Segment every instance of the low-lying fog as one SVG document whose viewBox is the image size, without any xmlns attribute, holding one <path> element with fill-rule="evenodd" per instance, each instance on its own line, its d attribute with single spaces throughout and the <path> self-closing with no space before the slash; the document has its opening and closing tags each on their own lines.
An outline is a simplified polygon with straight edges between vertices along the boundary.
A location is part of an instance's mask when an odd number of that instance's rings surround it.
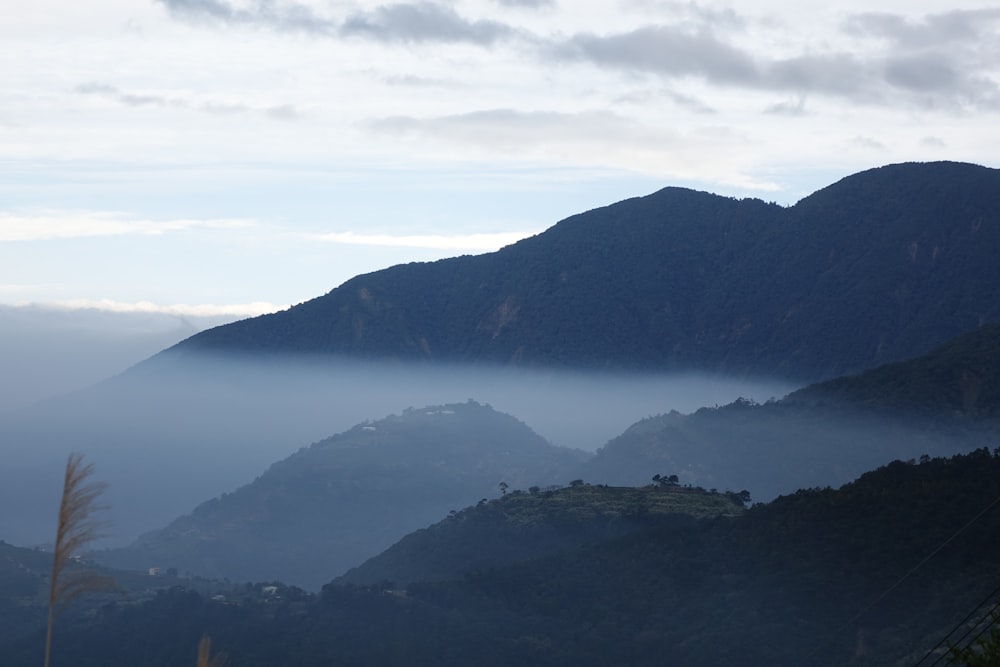
<svg viewBox="0 0 1000 667">
<path fill-rule="evenodd" d="M 146 530 L 158 528 L 203 501 L 251 481 L 271 464 L 301 448 L 366 420 L 376 420 L 412 407 L 476 400 L 517 417 L 554 444 L 593 451 L 643 417 L 675 410 L 689 412 L 701 407 L 728 403 L 741 396 L 761 401 L 782 396 L 793 388 L 778 382 L 734 380 L 694 376 L 637 376 L 509 369 L 366 363 L 320 359 L 237 361 L 188 355 L 162 355 L 91 389 L 13 413 L 0 426 L 3 467 L 0 471 L 0 505 L 7 509 L 0 516 L 0 538 L 16 544 L 50 543 L 63 462 L 71 449 L 82 452 L 97 467 L 97 478 L 111 483 L 105 497 L 113 523 L 108 544 L 123 544 Z"/>
<path fill-rule="evenodd" d="M 56 308 L 36 305 L 18 306 L 0 305 L 0 414 L 26 407 L 43 399 L 82 389 L 113 375 L 202 330 L 236 319 L 222 316 L 200 317 L 138 312 L 110 312 L 105 310 Z"/>
</svg>

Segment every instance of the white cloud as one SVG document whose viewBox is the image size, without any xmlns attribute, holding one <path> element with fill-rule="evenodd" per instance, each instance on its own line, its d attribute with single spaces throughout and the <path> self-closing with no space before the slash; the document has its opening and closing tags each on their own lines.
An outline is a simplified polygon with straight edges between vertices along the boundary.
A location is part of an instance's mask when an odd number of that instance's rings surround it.
<svg viewBox="0 0 1000 667">
<path fill-rule="evenodd" d="M 156 235 L 198 228 L 219 229 L 231 229 L 253 226 L 252 221 L 236 219 L 178 219 L 157 221 L 127 218 L 124 214 L 111 212 L 81 212 L 60 211 L 37 215 L 0 214 L 0 242 L 12 242 L 129 235 Z"/>
<path fill-rule="evenodd" d="M 496 160 L 503 159 L 607 167 L 677 178 L 710 178 L 718 183 L 757 190 L 773 191 L 776 187 L 770 180 L 753 177 L 746 172 L 745 163 L 748 140 L 744 132 L 720 124 L 708 126 L 701 124 L 672 128 L 609 111 L 594 110 L 565 113 L 538 111 L 526 112 L 513 109 L 491 109 L 449 116 L 421 118 L 402 116 L 384 118 L 369 124 L 373 131 L 419 142 L 427 152 L 448 144 L 463 152 L 474 148 Z M 706 161 L 705 155 L 712 155 L 711 165 Z"/>
<path fill-rule="evenodd" d="M 242 304 L 175 304 L 163 305 L 147 301 L 123 302 L 106 299 L 72 299 L 40 303 L 22 303 L 17 306 L 35 306 L 55 309 L 72 310 L 96 310 L 119 313 L 153 313 L 184 316 L 209 317 L 222 316 L 247 317 L 271 313 L 286 309 L 289 305 L 278 305 L 266 302 L 254 302 Z"/>
<path fill-rule="evenodd" d="M 455 251 L 486 252 L 494 251 L 539 232 L 524 232 L 484 233 L 457 235 L 411 235 L 369 234 L 349 232 L 334 232 L 310 236 L 314 239 L 337 244 L 432 249 Z"/>
</svg>

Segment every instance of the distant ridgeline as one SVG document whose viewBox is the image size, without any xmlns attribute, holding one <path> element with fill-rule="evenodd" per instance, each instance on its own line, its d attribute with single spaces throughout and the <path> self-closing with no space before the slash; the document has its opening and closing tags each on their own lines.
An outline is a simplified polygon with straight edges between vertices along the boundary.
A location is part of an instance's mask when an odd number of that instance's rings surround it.
<svg viewBox="0 0 1000 667">
<path fill-rule="evenodd" d="M 916 459 L 924 455 L 945 456 L 1000 444 L 1000 326 L 987 326 L 957 338 L 920 357 L 879 367 L 864 373 L 812 385 L 776 401 L 760 404 L 743 399 L 722 407 L 701 409 L 687 416 L 675 412 L 643 419 L 609 442 L 581 467 L 581 476 L 616 484 L 638 484 L 646 482 L 649 470 L 669 470 L 677 473 L 682 481 L 710 488 L 748 488 L 759 501 L 798 489 L 843 483 L 894 458 Z"/>
<path fill-rule="evenodd" d="M 786 208 L 754 199 L 739 200 L 673 187 L 567 218 L 543 233 L 490 254 L 399 266 L 354 278 L 325 295 L 281 312 L 219 327 L 191 337 L 160 356 L 208 351 L 234 353 L 316 353 L 372 358 L 654 370 L 692 370 L 816 381 L 919 355 L 946 340 L 1000 318 L 1000 171 L 964 163 L 911 163 L 883 167 L 852 175 Z"/>
<path fill-rule="evenodd" d="M 585 457 L 583 452 L 552 446 L 519 420 L 474 401 L 408 410 L 381 420 L 366 422 L 314 444 L 274 464 L 252 482 L 203 504 L 162 529 L 145 534 L 131 546 L 98 554 L 98 561 L 117 567 L 143 569 L 156 565 L 232 581 L 278 580 L 314 589 L 394 543 L 399 538 L 479 499 L 499 493 L 498 482 L 521 487 L 567 482 Z"/>
<path fill-rule="evenodd" d="M 330 584 L 316 597 L 282 585 L 245 586 L 245 593 L 214 598 L 177 587 L 141 604 L 110 604 L 59 629 L 53 662 L 80 667 L 135 664 L 156 667 L 189 663 L 201 635 L 211 634 L 213 648 L 243 667 L 348 665 L 422 665 L 663 666 L 766 665 L 770 667 L 915 665 L 966 618 L 975 623 L 986 611 L 968 615 L 1000 588 L 1000 456 L 983 448 L 967 455 L 882 466 L 840 489 L 804 490 L 734 515 L 702 519 L 657 511 L 639 512 L 626 509 L 644 493 L 651 508 L 675 489 L 636 489 L 628 499 L 612 488 L 574 486 L 546 498 L 544 492 L 508 497 L 463 512 L 397 545 L 425 567 L 433 557 L 456 549 L 451 577 L 439 569 L 428 581 L 412 581 L 413 562 L 382 557 L 374 574 L 387 580 L 363 587 Z M 599 527 L 588 540 L 566 539 L 560 546 L 520 539 L 515 559 L 491 554 L 504 540 L 482 538 L 496 531 L 506 535 L 551 532 L 564 537 L 574 508 L 578 512 L 571 524 Z M 6 667 L 38 665 L 42 634 L 0 634 L 0 659 Z M 615 517 L 628 518 L 628 531 L 606 531 Z M 617 509 L 601 520 L 599 508 Z"/>
</svg>

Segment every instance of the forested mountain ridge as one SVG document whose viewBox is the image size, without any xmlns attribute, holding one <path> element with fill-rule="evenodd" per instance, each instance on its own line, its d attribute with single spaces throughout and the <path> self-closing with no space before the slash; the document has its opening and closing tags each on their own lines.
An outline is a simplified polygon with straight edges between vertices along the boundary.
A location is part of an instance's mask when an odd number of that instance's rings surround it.
<svg viewBox="0 0 1000 667">
<path fill-rule="evenodd" d="M 543 233 L 490 254 L 399 266 L 354 278 L 325 295 L 284 311 L 204 331 L 163 353 L 164 358 L 197 351 L 240 353 L 290 352 L 346 355 L 355 357 L 660 370 L 707 370 L 739 375 L 756 374 L 816 381 L 915 356 L 954 336 L 1000 318 L 1000 171 L 962 163 L 911 163 L 883 167 L 852 175 L 786 208 L 756 200 L 739 200 L 673 187 L 567 218 Z"/>
<path fill-rule="evenodd" d="M 984 326 L 952 340 L 917 358 L 885 365 L 857 375 L 840 377 L 795 391 L 783 400 L 788 403 L 837 403 L 867 410 L 901 415 L 916 419 L 982 421 L 1000 419 L 1000 324 Z"/>
<path fill-rule="evenodd" d="M 593 542 L 528 562 L 482 569 L 453 580 L 409 584 L 404 592 L 383 587 L 325 586 L 320 596 L 284 595 L 234 604 L 175 589 L 137 607 L 115 606 L 59 632 L 55 659 L 73 665 L 141 664 L 153 667 L 181 664 L 204 632 L 211 635 L 214 647 L 242 666 L 357 664 L 382 665 L 662 665 L 666 660 L 681 667 L 733 664 L 781 667 L 852 665 L 880 667 L 915 664 L 1000 585 L 1000 572 L 995 559 L 1000 531 L 1000 456 L 983 449 L 957 457 L 886 465 L 841 488 L 805 490 L 750 509 L 736 517 L 698 520 L 678 515 L 647 514 L 633 533 Z M 0 653 L 12 667 L 36 664 L 40 643 L 36 638 L 0 638 Z"/>
<path fill-rule="evenodd" d="M 336 584 L 376 585 L 387 582 L 404 587 L 412 582 L 456 579 L 470 572 L 522 562 L 576 549 L 588 543 L 620 537 L 641 529 L 654 516 L 681 515 L 696 518 L 739 515 L 744 509 L 744 499 L 735 493 L 724 495 L 682 485 L 657 473 L 657 483 L 641 487 L 613 487 L 587 484 L 577 479 L 566 488 L 514 490 L 497 499 L 451 513 L 446 519 L 408 535 L 388 549 L 335 580 Z"/>
<path fill-rule="evenodd" d="M 808 386 L 781 399 L 759 404 L 744 399 L 719 407 L 704 408 L 686 416 L 675 412 L 643 419 L 610 441 L 580 468 L 579 477 L 615 484 L 644 484 L 651 469 L 680 475 L 681 481 L 711 488 L 747 488 L 756 499 L 765 500 L 796 489 L 840 484 L 893 459 L 915 459 L 923 455 L 947 456 L 985 446 L 994 446 L 1000 437 L 1000 326 L 986 326 L 952 340 L 920 357 L 879 367 L 863 373 Z"/>
<path fill-rule="evenodd" d="M 522 486 L 564 483 L 587 454 L 549 444 L 520 421 L 471 400 L 465 403 L 406 410 L 401 414 L 367 422 L 302 449 L 272 466 L 252 482 L 199 505 L 193 512 L 143 536 L 130 546 L 95 555 L 101 562 L 124 568 L 170 567 L 208 577 L 238 581 L 280 580 L 313 589 L 384 549 L 404 535 L 484 497 L 499 494 L 499 483 Z"/>
</svg>

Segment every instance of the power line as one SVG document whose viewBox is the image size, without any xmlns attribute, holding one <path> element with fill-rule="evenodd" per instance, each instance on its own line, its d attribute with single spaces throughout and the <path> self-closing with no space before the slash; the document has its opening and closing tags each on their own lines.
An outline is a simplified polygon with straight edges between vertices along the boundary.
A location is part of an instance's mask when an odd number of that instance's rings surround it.
<svg viewBox="0 0 1000 667">
<path fill-rule="evenodd" d="M 893 584 L 853 616 L 849 620 L 828 636 L 827 640 L 816 645 L 813 651 L 805 657 L 809 659 L 826 646 L 837 636 L 852 625 L 862 616 L 877 605 L 914 574 L 949 544 L 1000 502 L 1000 496 L 997 496 L 993 501 L 927 555 Z"/>
<path fill-rule="evenodd" d="M 996 596 L 1000 593 L 1000 586 L 998 586 L 958 623 L 947 633 L 943 636 L 941 640 L 924 655 L 913 667 L 919 667 L 922 663 L 947 642 L 949 637 L 967 623 L 980 609 L 984 605 L 991 600 L 996 600 Z M 985 618 L 990 617 L 1000 606 L 1000 600 L 997 600 L 989 611 L 984 615 L 982 619 L 968 628 L 964 634 L 956 639 L 954 644 L 959 645 L 974 631 Z M 947 653 L 938 654 L 938 658 L 927 667 L 933 667 L 948 655 Z M 986 629 L 990 628 L 997 620 L 992 617 Z"/>
</svg>

